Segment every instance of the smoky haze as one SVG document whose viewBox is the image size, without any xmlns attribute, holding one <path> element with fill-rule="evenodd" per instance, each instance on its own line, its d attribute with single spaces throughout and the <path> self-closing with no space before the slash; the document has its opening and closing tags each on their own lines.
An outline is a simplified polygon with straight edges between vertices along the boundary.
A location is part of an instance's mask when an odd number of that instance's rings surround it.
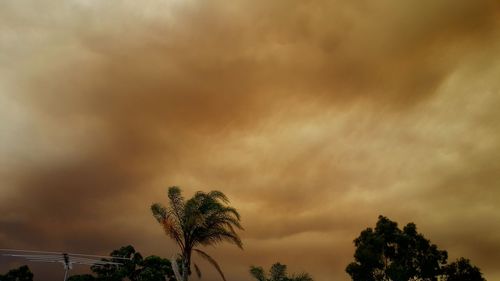
<svg viewBox="0 0 500 281">
<path fill-rule="evenodd" d="M 287 264 L 292 272 L 307 271 L 318 281 L 349 280 L 344 268 L 352 259 L 354 238 L 383 214 L 403 224 L 413 221 L 430 240 L 449 252 L 451 259 L 464 255 L 481 268 L 488 280 L 500 279 L 496 261 L 500 260 L 500 131 L 498 127 L 500 100 L 499 90 L 500 60 L 500 4 L 494 0 L 388 1 L 149 1 L 2 1 L 0 10 L 0 248 L 20 248 L 104 254 L 129 243 L 142 253 L 170 257 L 177 251 L 150 215 L 149 204 L 166 200 L 166 187 L 179 184 L 188 196 L 197 190 L 221 189 L 242 214 L 244 251 L 228 246 L 209 249 L 231 280 L 249 280 L 248 267 L 253 264 L 267 267 L 277 261 Z M 59 267 L 38 267 L 34 269 L 38 281 L 59 277 Z M 215 272 L 206 264 L 206 280 L 218 280 Z M 3 271 L 12 266 L 12 261 L 0 260 Z"/>
</svg>

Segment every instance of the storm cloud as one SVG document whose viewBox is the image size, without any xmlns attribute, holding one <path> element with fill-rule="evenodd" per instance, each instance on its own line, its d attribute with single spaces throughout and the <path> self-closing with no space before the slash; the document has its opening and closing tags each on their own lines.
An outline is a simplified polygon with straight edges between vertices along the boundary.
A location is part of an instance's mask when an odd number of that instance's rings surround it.
<svg viewBox="0 0 500 281">
<path fill-rule="evenodd" d="M 349 279 L 343 270 L 354 254 L 352 240 L 381 213 L 403 224 L 413 220 L 428 239 L 448 250 L 451 258 L 465 256 L 482 269 L 489 281 L 500 278 L 495 262 L 500 259 L 500 176 L 499 83 L 500 67 L 500 5 L 496 0 L 386 1 L 149 1 L 2 1 L 0 12 L 0 248 L 22 248 L 103 254 L 129 243 L 145 254 L 157 254 L 169 257 L 177 251 L 148 212 L 151 202 L 166 201 L 166 187 L 180 184 L 187 196 L 197 190 L 219 189 L 228 195 L 243 216 L 245 251 L 227 246 L 210 250 L 232 280 L 250 280 L 247 267 L 252 264 L 268 266 L 276 260 L 289 265 L 291 271 L 308 271 L 319 281 Z M 40 269 L 40 276 L 52 276 L 60 272 Z M 218 278 L 207 266 L 208 278 Z"/>
</svg>

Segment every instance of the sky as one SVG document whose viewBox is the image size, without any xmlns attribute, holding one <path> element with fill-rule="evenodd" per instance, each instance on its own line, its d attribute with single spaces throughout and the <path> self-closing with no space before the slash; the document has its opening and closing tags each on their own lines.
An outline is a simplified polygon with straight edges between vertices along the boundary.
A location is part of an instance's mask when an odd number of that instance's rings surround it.
<svg viewBox="0 0 500 281">
<path fill-rule="evenodd" d="M 316 281 L 350 281 L 344 267 L 353 260 L 354 240 L 364 228 L 375 225 L 378 215 L 385 215 L 402 226 L 413 221 L 423 235 L 449 253 L 449 261 L 464 256 L 481 269 L 487 280 L 500 280 L 500 78 L 500 2 L 493 0 L 352 1 L 348 0 L 202 1 L 197 0 L 105 1 L 92 0 L 32 1 L 9 0 L 0 2 L 0 248 L 10 248 L 102 254 L 131 243 L 140 253 L 170 257 L 178 251 L 149 213 L 152 202 L 166 202 L 168 186 L 179 185 L 187 198 L 198 190 L 221 190 L 242 215 L 244 251 L 228 244 L 206 249 L 220 264 L 229 280 L 250 281 L 249 265 L 261 265 L 267 268 L 276 261 L 287 264 L 290 272 L 308 271 Z M 62 278 L 60 266 L 30 265 L 40 281 Z M 219 280 L 214 269 L 198 260 L 207 281 Z M 2 272 L 21 263 L 1 258 L 0 268 Z"/>
</svg>

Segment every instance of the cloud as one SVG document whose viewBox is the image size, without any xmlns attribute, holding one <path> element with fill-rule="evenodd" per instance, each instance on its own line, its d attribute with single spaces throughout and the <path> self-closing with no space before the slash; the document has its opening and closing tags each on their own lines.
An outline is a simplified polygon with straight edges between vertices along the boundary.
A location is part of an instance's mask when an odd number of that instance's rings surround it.
<svg viewBox="0 0 500 281">
<path fill-rule="evenodd" d="M 491 261 L 498 258 L 486 249 L 499 249 L 496 237 L 462 229 L 462 219 L 482 230 L 488 230 L 497 216 L 497 172 L 499 136 L 496 130 L 498 102 L 498 2 L 485 1 L 354 2 L 338 1 L 209 2 L 193 1 L 156 1 L 152 3 L 84 1 L 33 3 L 5 2 L 0 5 L 0 125 L 4 128 L 0 133 L 0 246 L 105 253 L 128 242 L 145 252 L 170 256 L 174 250 L 148 212 L 149 203 L 166 200 L 164 187 L 181 184 L 187 194 L 197 189 L 222 189 L 243 213 L 246 247 L 244 253 L 225 247 L 215 253 L 234 278 L 248 280 L 247 265 L 289 262 L 291 271 L 309 270 L 318 280 L 347 279 L 344 268 L 353 254 L 352 240 L 382 213 L 402 223 L 414 221 L 431 240 L 449 249 L 452 256 L 470 256 L 490 278 L 499 275 Z M 475 248 L 477 240 L 485 241 L 481 247 Z M 304 255 L 317 257 L 304 261 Z"/>
</svg>

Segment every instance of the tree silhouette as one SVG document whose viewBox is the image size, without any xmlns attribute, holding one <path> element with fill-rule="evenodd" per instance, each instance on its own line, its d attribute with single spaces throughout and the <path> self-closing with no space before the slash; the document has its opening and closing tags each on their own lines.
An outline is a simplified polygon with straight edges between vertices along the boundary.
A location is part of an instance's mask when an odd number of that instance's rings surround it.
<svg viewBox="0 0 500 281">
<path fill-rule="evenodd" d="M 361 232 L 360 236 L 354 240 L 356 250 L 354 255 L 355 261 L 347 266 L 346 271 L 354 281 L 380 281 L 385 280 L 402 281 L 406 281 L 414 279 L 435 281 L 442 272 L 442 268 L 446 264 L 447 256 L 447 252 L 438 249 L 436 245 L 432 244 L 421 234 L 417 232 L 416 225 L 412 223 L 407 224 L 401 231 L 396 223 L 383 216 L 379 216 L 375 229 L 369 228 Z"/>
<path fill-rule="evenodd" d="M 278 262 L 272 265 L 269 271 L 269 273 L 267 276 L 262 267 L 250 266 L 250 273 L 253 277 L 259 281 L 313 281 L 312 277 L 308 273 L 293 274 L 290 276 L 287 275 L 287 266 Z"/>
<path fill-rule="evenodd" d="M 0 275 L 0 281 L 32 281 L 33 279 L 33 274 L 30 270 L 28 266 L 24 265 L 16 269 L 13 269 L 9 271 L 4 275 Z"/>
<path fill-rule="evenodd" d="M 179 256 L 182 261 L 181 266 L 181 271 L 177 270 L 175 262 L 173 268 L 178 281 L 187 281 L 191 270 L 191 256 L 193 251 L 206 260 L 216 268 L 223 280 L 226 280 L 220 267 L 214 259 L 206 253 L 196 247 L 201 246 L 215 245 L 222 242 L 228 242 L 242 248 L 242 242 L 235 229 L 243 229 L 240 223 L 240 216 L 236 209 L 228 206 L 229 200 L 222 192 L 217 191 L 213 191 L 206 193 L 200 191 L 187 201 L 183 198 L 179 187 L 174 186 L 168 189 L 168 205 L 164 206 L 158 203 L 152 205 L 151 208 L 153 215 L 162 226 L 166 234 L 176 242 L 181 252 Z M 194 264 L 196 273 L 200 278 L 201 274 L 198 266 Z"/>
<path fill-rule="evenodd" d="M 90 274 L 83 274 L 81 275 L 75 275 L 71 276 L 66 280 L 69 281 L 97 281 L 98 279 L 92 275 Z"/>
<path fill-rule="evenodd" d="M 131 280 L 136 280 L 136 275 L 139 270 L 142 259 L 143 259 L 141 254 L 135 250 L 133 246 L 129 245 L 128 246 L 124 246 L 117 250 L 111 251 L 110 256 L 125 258 L 131 259 L 130 260 L 116 259 L 110 260 L 114 262 L 120 263 L 120 265 L 115 265 L 111 264 L 107 265 L 95 265 L 90 268 L 97 276 L 98 280 L 116 281 L 120 281 L 128 278 Z"/>
<path fill-rule="evenodd" d="M 155 256 L 150 256 L 143 258 L 141 254 L 135 250 L 133 246 L 129 245 L 116 250 L 115 250 L 110 253 L 111 256 L 124 258 L 128 258 L 131 260 L 115 259 L 110 260 L 122 264 L 120 265 L 97 265 L 90 267 L 95 276 L 88 274 L 71 276 L 67 281 L 121 281 L 125 280 L 138 281 L 175 281 L 174 274 L 169 260 Z"/>
<path fill-rule="evenodd" d="M 475 266 L 471 265 L 469 259 L 461 258 L 456 261 L 444 267 L 444 271 L 445 279 L 447 281 L 485 281 L 479 268 Z"/>
</svg>

